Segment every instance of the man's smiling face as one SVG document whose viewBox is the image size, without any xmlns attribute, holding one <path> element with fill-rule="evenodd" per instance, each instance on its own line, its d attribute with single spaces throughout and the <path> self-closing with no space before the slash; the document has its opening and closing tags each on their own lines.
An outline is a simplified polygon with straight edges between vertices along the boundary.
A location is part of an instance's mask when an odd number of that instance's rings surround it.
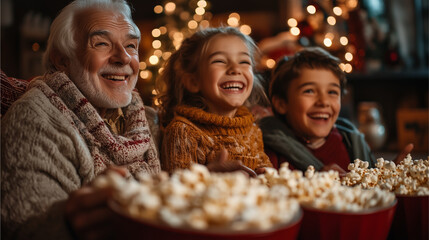
<svg viewBox="0 0 429 240">
<path fill-rule="evenodd" d="M 138 51 L 139 37 L 129 20 L 120 14 L 107 10 L 88 9 L 81 12 L 76 15 L 75 22 L 76 29 L 75 40 L 77 44 L 76 53 L 76 59 L 71 59 L 68 71 L 70 77 L 84 95 L 95 107 L 102 108 L 114 108 L 123 107 L 129 104 L 131 100 L 131 94 L 137 82 L 139 60 Z"/>
</svg>

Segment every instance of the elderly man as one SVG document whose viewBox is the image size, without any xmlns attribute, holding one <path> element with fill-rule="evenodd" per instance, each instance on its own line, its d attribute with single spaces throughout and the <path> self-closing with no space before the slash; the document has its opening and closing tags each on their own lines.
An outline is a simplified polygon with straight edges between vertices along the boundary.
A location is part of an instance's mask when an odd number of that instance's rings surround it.
<svg viewBox="0 0 429 240">
<path fill-rule="evenodd" d="M 84 238 L 103 238 L 111 232 L 112 214 L 105 205 L 109 196 L 109 190 L 95 190 L 89 184 L 96 176 L 112 166 L 125 166 L 133 176 L 142 173 L 156 174 L 160 171 L 159 157 L 151 133 L 142 100 L 134 89 L 138 74 L 138 49 L 140 38 L 139 30 L 131 18 L 130 8 L 124 0 L 76 0 L 65 7 L 52 24 L 45 60 L 48 71 L 45 75 L 32 81 L 27 91 L 8 111 L 2 118 L 1 135 L 1 217 L 3 238 L 42 239 L 67 239 L 73 236 Z"/>
</svg>

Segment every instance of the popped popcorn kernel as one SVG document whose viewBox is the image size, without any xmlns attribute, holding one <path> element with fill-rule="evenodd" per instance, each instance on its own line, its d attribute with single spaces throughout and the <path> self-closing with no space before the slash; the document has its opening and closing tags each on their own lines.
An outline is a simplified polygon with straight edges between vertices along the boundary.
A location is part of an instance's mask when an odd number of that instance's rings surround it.
<svg viewBox="0 0 429 240">
<path fill-rule="evenodd" d="M 276 174 L 272 172 L 266 173 L 258 178 L 265 178 L 265 183 L 273 189 L 276 186 L 283 186 L 289 191 L 285 192 L 291 198 L 296 199 L 301 205 L 328 210 L 353 212 L 360 211 L 364 209 L 387 206 L 395 201 L 395 195 L 385 190 L 377 189 L 366 190 L 359 186 L 354 187 L 350 187 L 342 185 L 337 171 L 319 172 L 315 171 L 313 166 L 308 167 L 304 174 L 300 171 L 288 169 L 288 165 L 282 165 Z M 344 181 L 356 183 L 363 179 L 359 173 L 360 167 L 367 169 L 368 165 L 362 161 L 356 160 L 353 166 L 360 166 L 356 168 L 351 166 L 353 178 L 344 179 Z M 378 180 L 370 175 L 364 177 L 368 185 L 372 185 Z"/>
<path fill-rule="evenodd" d="M 157 175 L 144 175 L 138 176 L 138 180 L 131 178 L 126 179 L 113 172 L 97 177 L 94 183 L 94 187 L 110 187 L 114 189 L 113 199 L 129 214 L 134 218 L 143 219 L 158 223 L 180 228 L 190 228 L 202 230 L 212 228 L 220 229 L 239 230 L 259 229 L 264 230 L 291 221 L 299 212 L 299 204 L 295 199 L 289 198 L 290 192 L 287 188 L 281 185 L 274 185 L 270 188 L 262 178 L 250 178 L 241 172 L 223 173 L 212 173 L 203 165 L 194 164 L 188 169 L 176 170 L 170 177 L 165 171 Z M 273 179 L 278 177 L 277 170 L 267 169 L 266 174 Z"/>
<path fill-rule="evenodd" d="M 368 170 L 366 166 L 357 165 L 356 161 L 353 163 L 349 164 L 348 169 L 351 170 L 346 176 L 341 179 L 341 184 L 348 186 L 359 186 L 366 189 L 377 188 L 383 189 L 401 195 L 429 195 L 429 161 L 421 159 L 414 161 L 409 153 L 399 164 L 396 164 L 392 161 L 385 160 L 382 158 L 377 159 L 376 168 Z"/>
</svg>

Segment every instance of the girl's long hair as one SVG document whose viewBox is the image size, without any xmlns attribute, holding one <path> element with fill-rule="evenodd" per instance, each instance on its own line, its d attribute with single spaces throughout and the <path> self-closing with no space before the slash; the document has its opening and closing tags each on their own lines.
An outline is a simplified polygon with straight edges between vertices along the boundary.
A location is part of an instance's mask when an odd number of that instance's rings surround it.
<svg viewBox="0 0 429 240">
<path fill-rule="evenodd" d="M 256 63 L 255 59 L 259 57 L 260 53 L 258 48 L 252 38 L 240 32 L 237 28 L 231 27 L 219 27 L 202 29 L 183 41 L 179 49 L 171 55 L 166 63 L 162 72 L 156 82 L 156 87 L 157 95 L 154 100 L 159 104 L 159 109 L 160 123 L 161 127 L 166 127 L 171 121 L 174 116 L 174 108 L 178 105 L 184 104 L 205 109 L 206 109 L 206 104 L 204 99 L 201 95 L 192 93 L 187 91 L 181 79 L 198 73 L 198 68 L 204 52 L 209 40 L 215 36 L 220 34 L 228 36 L 238 36 L 245 42 L 250 52 L 253 68 L 254 78 L 253 91 L 245 103 L 249 106 L 261 102 L 266 104 L 268 100 L 263 88 L 260 75 L 256 73 L 255 67 Z"/>
</svg>

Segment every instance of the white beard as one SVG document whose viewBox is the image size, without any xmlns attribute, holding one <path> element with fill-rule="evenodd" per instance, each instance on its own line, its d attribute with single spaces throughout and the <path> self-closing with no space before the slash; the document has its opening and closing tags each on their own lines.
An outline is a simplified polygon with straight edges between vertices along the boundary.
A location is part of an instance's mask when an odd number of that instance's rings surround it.
<svg viewBox="0 0 429 240">
<path fill-rule="evenodd" d="M 76 60 L 72 59 L 70 67 L 70 79 L 74 82 L 77 87 L 93 106 L 99 108 L 118 108 L 127 106 L 131 102 L 132 96 L 131 91 L 126 101 L 120 101 L 119 99 L 111 98 L 106 94 L 101 91 L 101 87 L 97 84 L 100 83 L 94 79 L 93 79 L 87 70 L 83 68 L 81 64 Z"/>
</svg>

